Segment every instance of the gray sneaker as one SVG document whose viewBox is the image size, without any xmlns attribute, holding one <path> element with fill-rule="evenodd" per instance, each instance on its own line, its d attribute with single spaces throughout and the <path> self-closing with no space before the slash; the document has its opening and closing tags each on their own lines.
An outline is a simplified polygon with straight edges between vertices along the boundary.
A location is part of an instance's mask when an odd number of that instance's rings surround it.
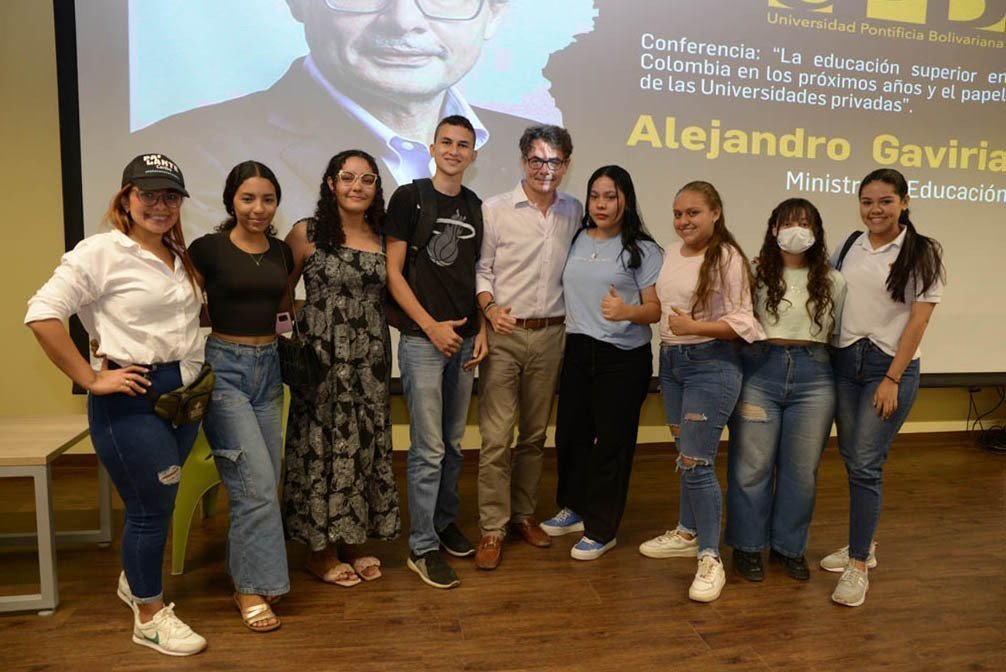
<svg viewBox="0 0 1006 672">
<path fill-rule="evenodd" d="M 845 606 L 856 607 L 863 604 L 869 587 L 868 573 L 858 569 L 850 564 L 845 569 L 831 597 L 832 601 Z"/>
<path fill-rule="evenodd" d="M 460 580 L 451 566 L 445 562 L 437 549 L 418 555 L 412 551 L 406 564 L 412 571 L 416 572 L 425 583 L 436 588 L 449 589 L 460 585 Z"/>
<path fill-rule="evenodd" d="M 839 573 L 844 571 L 849 562 L 849 547 L 845 546 L 822 558 L 820 562 L 820 567 L 826 571 Z M 865 563 L 870 570 L 877 566 L 877 560 L 875 554 L 876 542 L 870 544 L 869 556 Z"/>
</svg>

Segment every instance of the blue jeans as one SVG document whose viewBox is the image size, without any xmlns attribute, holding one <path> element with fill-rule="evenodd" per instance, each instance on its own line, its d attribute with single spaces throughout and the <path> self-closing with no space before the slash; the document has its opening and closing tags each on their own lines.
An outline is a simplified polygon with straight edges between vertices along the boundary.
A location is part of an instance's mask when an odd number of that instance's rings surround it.
<svg viewBox="0 0 1006 672">
<path fill-rule="evenodd" d="M 438 532 L 457 518 L 459 511 L 458 482 L 463 461 L 460 443 L 464 433 L 473 384 L 473 372 L 464 370 L 462 366 L 472 358 L 474 337 L 465 338 L 457 354 L 449 358 L 441 354 L 426 337 L 402 335 L 399 342 L 399 364 L 404 394 L 410 417 L 410 446 L 407 458 L 407 480 L 411 528 L 409 538 L 410 549 L 418 555 L 439 548 Z"/>
<path fill-rule="evenodd" d="M 699 556 L 709 555 L 720 557 L 718 551 L 722 510 L 722 493 L 714 468 L 719 440 L 737 401 L 741 389 L 742 375 L 739 353 L 733 344 L 726 341 L 714 340 L 692 345 L 661 344 L 659 374 L 661 394 L 668 424 L 681 428 L 675 441 L 679 454 L 677 463 L 681 473 L 680 481 L 679 530 L 697 535 L 699 544 Z M 696 463 L 690 466 L 684 463 L 684 456 Z"/>
<path fill-rule="evenodd" d="M 121 550 L 122 566 L 136 603 L 152 603 L 162 599 L 162 576 L 163 554 L 182 468 L 194 442 L 198 429 L 198 422 L 177 427 L 156 415 L 146 398 L 117 393 L 108 395 L 88 395 L 88 414 L 91 439 L 97 455 L 108 472 L 125 506 L 125 522 Z M 145 366 L 155 391 L 162 392 L 173 390 L 182 385 L 178 362 Z"/>
<path fill-rule="evenodd" d="M 893 359 L 867 339 L 862 339 L 846 347 L 834 350 L 832 360 L 837 386 L 837 412 L 836 419 L 839 448 L 848 474 L 850 497 L 849 555 L 852 559 L 866 561 L 876 529 L 881 506 L 882 474 L 890 447 L 913 405 L 919 387 L 919 359 L 913 360 L 902 374 L 898 388 L 898 408 L 886 421 L 877 416 L 872 403 L 873 396 L 884 377 Z"/>
<path fill-rule="evenodd" d="M 785 556 L 796 558 L 804 556 L 816 495 L 817 468 L 835 416 L 835 385 L 827 346 L 823 344 L 804 346 L 783 346 L 760 342 L 742 348 L 744 380 L 738 406 L 730 421 L 730 449 L 728 457 L 727 522 L 725 543 L 740 551 L 757 552 L 769 546 Z"/>
<path fill-rule="evenodd" d="M 289 591 L 289 577 L 282 519 L 278 496 L 282 456 L 282 431 L 281 418 L 283 393 L 276 342 L 257 346 L 233 343 L 211 336 L 206 340 L 205 359 L 213 366 L 216 376 L 211 405 L 204 426 L 220 476 L 227 490 L 230 507 L 230 524 L 228 536 L 227 566 L 237 592 L 266 596 L 280 595 Z"/>
</svg>

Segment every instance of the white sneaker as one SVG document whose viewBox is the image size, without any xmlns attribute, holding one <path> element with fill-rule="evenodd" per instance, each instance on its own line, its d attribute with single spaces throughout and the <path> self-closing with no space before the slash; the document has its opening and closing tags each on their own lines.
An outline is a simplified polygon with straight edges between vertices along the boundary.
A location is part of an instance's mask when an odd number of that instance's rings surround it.
<svg viewBox="0 0 1006 672">
<path fill-rule="evenodd" d="M 134 618 L 136 618 L 138 614 L 138 608 L 135 603 L 134 598 L 124 572 L 121 572 L 118 580 L 117 593 L 118 597 L 128 606 L 131 608 L 134 614 Z"/>
<path fill-rule="evenodd" d="M 166 655 L 179 656 L 186 656 L 198 653 L 206 647 L 207 643 L 203 637 L 197 634 L 174 614 L 174 602 L 159 610 L 148 623 L 140 623 L 138 616 L 134 618 L 133 642 L 137 644 L 151 648 Z"/>
<path fill-rule="evenodd" d="M 850 564 L 845 569 L 831 597 L 832 601 L 845 606 L 856 607 L 863 604 L 869 587 L 868 572 L 859 569 Z"/>
<path fill-rule="evenodd" d="M 722 563 L 718 558 L 707 554 L 699 560 L 696 574 L 690 587 L 688 595 L 691 600 L 701 602 L 712 602 L 719 597 L 725 582 L 725 574 Z"/>
<path fill-rule="evenodd" d="M 639 551 L 642 555 L 652 558 L 687 557 L 696 557 L 698 552 L 698 541 L 696 536 L 689 540 L 681 535 L 678 529 L 668 531 L 639 545 Z"/>
<path fill-rule="evenodd" d="M 826 571 L 835 572 L 843 572 L 849 563 L 849 547 L 845 546 L 822 558 L 820 562 L 820 567 Z M 877 560 L 875 554 L 876 542 L 870 544 L 869 556 L 865 563 L 870 570 L 877 566 Z"/>
</svg>

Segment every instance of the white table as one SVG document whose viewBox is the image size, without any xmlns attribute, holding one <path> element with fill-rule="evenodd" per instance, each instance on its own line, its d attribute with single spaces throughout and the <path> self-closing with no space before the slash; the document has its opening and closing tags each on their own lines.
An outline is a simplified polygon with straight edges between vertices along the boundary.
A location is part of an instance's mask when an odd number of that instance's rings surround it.
<svg viewBox="0 0 1006 672">
<path fill-rule="evenodd" d="M 70 415 L 65 416 L 30 416 L 0 417 L 0 477 L 29 477 L 33 478 L 37 527 L 36 534 L 0 534 L 0 543 L 13 544 L 37 544 L 40 576 L 40 593 L 8 596 L 0 596 L 0 612 L 38 610 L 40 615 L 50 615 L 59 603 L 55 543 L 56 542 L 110 544 L 112 536 L 111 515 L 111 485 L 107 474 L 99 461 L 98 474 L 99 529 L 58 532 L 54 530 L 51 485 L 51 466 L 53 461 L 71 447 L 88 435 L 87 415 Z"/>
</svg>

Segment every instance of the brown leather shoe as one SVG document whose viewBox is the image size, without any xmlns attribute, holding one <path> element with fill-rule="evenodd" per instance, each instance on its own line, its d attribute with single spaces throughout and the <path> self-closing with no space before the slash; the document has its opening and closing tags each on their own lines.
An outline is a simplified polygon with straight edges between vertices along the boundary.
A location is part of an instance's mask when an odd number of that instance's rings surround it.
<svg viewBox="0 0 1006 672">
<path fill-rule="evenodd" d="M 511 521 L 510 526 L 511 533 L 518 535 L 527 543 L 533 546 L 542 548 L 551 546 L 551 539 L 532 517 L 529 517 L 521 522 Z"/>
<path fill-rule="evenodd" d="M 475 565 L 477 569 L 486 570 L 494 570 L 499 566 L 502 554 L 502 537 L 490 534 L 482 536 L 478 544 L 475 556 Z"/>
</svg>

